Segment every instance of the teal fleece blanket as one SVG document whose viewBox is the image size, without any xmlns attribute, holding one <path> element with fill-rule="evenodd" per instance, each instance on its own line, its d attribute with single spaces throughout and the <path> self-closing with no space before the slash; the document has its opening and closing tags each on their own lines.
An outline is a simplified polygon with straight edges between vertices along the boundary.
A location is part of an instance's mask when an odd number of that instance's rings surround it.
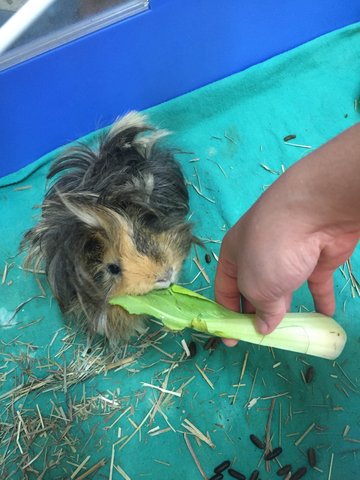
<svg viewBox="0 0 360 480">
<path fill-rule="evenodd" d="M 107 479 L 192 479 L 211 478 L 214 467 L 226 459 L 248 478 L 253 470 L 259 469 L 261 479 L 273 479 L 279 466 L 290 463 L 295 470 L 305 465 L 309 469 L 305 478 L 357 478 L 360 436 L 359 411 L 359 292 L 356 277 L 359 273 L 360 254 L 357 249 L 351 260 L 352 271 L 346 265 L 335 274 L 337 308 L 335 317 L 347 331 L 348 343 L 341 357 L 335 362 L 242 343 L 232 350 L 218 344 L 216 349 L 204 350 L 206 337 L 189 332 L 173 335 L 151 322 L 147 334 L 115 352 L 110 352 L 100 337 L 89 341 L 84 333 L 63 319 L 42 274 L 35 275 L 22 269 L 22 256 L 17 253 L 22 235 L 36 220 L 46 185 L 46 173 L 57 152 L 52 152 L 28 167 L 0 180 L 1 223 L 0 256 L 0 478 L 57 479 L 80 478 Z M 359 121 L 360 25 L 356 24 L 322 37 L 223 80 L 148 110 L 152 122 L 173 132 L 171 143 L 186 152 L 178 155 L 188 183 L 195 234 L 203 239 L 212 259 L 209 265 L 204 260 L 205 252 L 197 251 L 210 281 L 200 274 L 191 254 L 184 267 L 181 283 L 212 298 L 215 271 L 221 240 L 226 231 L 286 168 L 342 131 Z M 281 446 L 284 452 L 266 466 L 260 450 L 249 440 L 250 433 L 264 439 L 267 424 L 273 448 Z M 311 298 L 305 285 L 294 295 L 293 311 L 314 309 Z M 197 355 L 187 360 L 180 343 L 183 339 L 197 343 Z M 316 450 L 317 463 L 314 468 L 308 465 L 306 453 L 310 446 Z M 304 376 L 309 366 L 314 368 L 313 382 L 305 383 Z M 282 140 L 290 133 L 297 137 L 289 142 Z M 84 138 L 86 142 L 92 143 L 95 133 Z"/>
</svg>

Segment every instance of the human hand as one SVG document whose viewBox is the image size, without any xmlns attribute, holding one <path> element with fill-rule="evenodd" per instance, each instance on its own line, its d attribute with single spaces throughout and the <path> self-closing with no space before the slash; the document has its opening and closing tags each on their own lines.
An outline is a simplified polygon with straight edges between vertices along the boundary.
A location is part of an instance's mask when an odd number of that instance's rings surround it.
<svg viewBox="0 0 360 480">
<path fill-rule="evenodd" d="M 333 284 L 333 271 L 350 257 L 357 243 L 359 236 L 359 232 L 333 230 L 325 227 L 319 230 L 314 219 L 308 209 L 302 207 L 296 211 L 284 201 L 279 202 L 279 195 L 269 191 L 269 195 L 264 195 L 226 234 L 222 243 L 215 281 L 215 296 L 217 301 L 231 310 L 239 311 L 241 303 L 243 312 L 256 314 L 255 324 L 259 333 L 268 334 L 278 325 L 290 307 L 293 292 L 307 281 L 314 300 L 316 311 L 330 316 L 334 314 L 335 302 Z M 224 342 L 229 346 L 235 345 L 237 341 L 228 339 Z"/>
<path fill-rule="evenodd" d="M 360 154 L 360 122 L 305 157 L 290 168 L 272 185 L 225 236 L 222 243 L 215 281 L 215 296 L 217 301 L 232 310 L 239 311 L 241 302 L 243 312 L 256 313 L 255 324 L 260 333 L 266 334 L 274 330 L 290 307 L 293 292 L 307 281 L 314 300 L 316 310 L 327 315 L 333 315 L 335 308 L 333 281 L 333 271 L 350 257 L 360 237 Z M 236 344 L 236 340 L 226 340 L 228 346 Z"/>
</svg>

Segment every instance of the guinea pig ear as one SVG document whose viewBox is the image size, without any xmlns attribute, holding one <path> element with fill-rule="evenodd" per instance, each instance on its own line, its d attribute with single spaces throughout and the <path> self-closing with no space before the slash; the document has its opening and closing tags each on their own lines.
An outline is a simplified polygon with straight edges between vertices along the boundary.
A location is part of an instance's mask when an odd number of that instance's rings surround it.
<svg viewBox="0 0 360 480">
<path fill-rule="evenodd" d="M 103 228 L 103 223 L 101 220 L 100 209 L 94 204 L 99 196 L 88 193 L 84 194 L 73 194 L 63 193 L 57 192 L 57 198 L 69 212 L 84 224 L 94 229 L 98 230 Z"/>
<path fill-rule="evenodd" d="M 76 229 L 78 230 L 81 224 L 91 235 L 100 234 L 105 241 L 111 239 L 111 233 L 115 227 L 117 228 L 122 227 L 128 222 L 120 215 L 102 205 L 97 205 L 98 195 L 87 193 L 83 194 L 63 193 L 57 192 L 55 199 L 48 200 L 45 205 L 49 214 L 53 211 L 55 216 L 60 216 L 56 222 L 65 226 L 75 221 L 77 225 Z M 58 209 L 59 203 L 61 203 L 64 208 Z"/>
<path fill-rule="evenodd" d="M 188 238 L 190 243 L 190 244 L 194 244 L 199 246 L 205 248 L 204 242 L 199 238 L 196 236 L 192 234 L 192 227 L 193 227 L 191 223 L 184 223 L 177 226 L 176 231 L 181 235 Z"/>
<path fill-rule="evenodd" d="M 124 228 L 129 231 L 131 230 L 131 226 L 125 214 L 122 215 L 102 205 L 96 204 L 98 197 L 98 195 L 87 193 L 85 194 L 59 194 L 59 198 L 65 207 L 72 215 L 74 217 L 90 230 L 94 233 L 100 233 L 104 240 L 107 239 L 107 240 L 111 239 L 112 234 L 120 228 Z"/>
</svg>

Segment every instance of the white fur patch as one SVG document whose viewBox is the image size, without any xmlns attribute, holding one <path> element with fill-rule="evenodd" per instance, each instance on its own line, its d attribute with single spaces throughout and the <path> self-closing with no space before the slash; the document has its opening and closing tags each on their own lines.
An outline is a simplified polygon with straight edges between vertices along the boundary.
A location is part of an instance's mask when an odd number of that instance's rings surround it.
<svg viewBox="0 0 360 480">
<path fill-rule="evenodd" d="M 84 223 L 94 228 L 98 228 L 101 226 L 98 218 L 94 211 L 93 213 L 90 208 L 79 206 L 72 202 L 71 195 L 63 194 L 57 191 L 57 195 L 60 200 L 72 214 L 78 218 Z M 98 198 L 98 194 L 93 194 L 87 193 L 87 197 L 91 197 Z"/>
<path fill-rule="evenodd" d="M 111 128 L 108 134 L 110 138 L 122 133 L 126 129 L 134 127 L 146 127 L 148 126 L 151 131 L 151 127 L 148 123 L 148 119 L 145 114 L 135 111 L 130 111 L 130 112 L 115 122 Z M 170 132 L 163 129 L 154 129 L 151 133 L 142 135 L 134 140 L 132 144 L 126 143 L 123 148 L 129 148 L 132 146 L 144 157 L 149 155 L 154 144 L 161 138 L 168 135 Z"/>
<path fill-rule="evenodd" d="M 135 188 L 144 191 L 147 196 L 147 202 L 151 201 L 150 200 L 150 197 L 153 191 L 155 182 L 153 174 L 148 173 L 138 177 L 133 177 L 132 182 Z"/>
<path fill-rule="evenodd" d="M 149 197 L 152 193 L 154 188 L 155 181 L 154 183 L 154 178 L 153 174 L 148 173 L 150 174 L 145 174 L 143 178 L 144 178 L 145 190 Z"/>
<path fill-rule="evenodd" d="M 106 335 L 107 329 L 107 315 L 104 313 L 103 313 L 99 316 L 97 324 L 97 333 L 99 333 L 101 335 Z"/>
<path fill-rule="evenodd" d="M 157 130 L 150 134 L 142 136 L 133 143 L 135 147 L 139 153 L 141 155 L 145 158 L 150 155 L 151 150 L 156 142 L 160 139 L 170 134 L 169 130 Z"/>
<path fill-rule="evenodd" d="M 136 111 L 131 111 L 125 115 L 114 123 L 109 132 L 109 136 L 112 137 L 120 133 L 126 129 L 133 127 L 143 127 L 147 125 L 147 117 L 146 115 Z"/>
</svg>

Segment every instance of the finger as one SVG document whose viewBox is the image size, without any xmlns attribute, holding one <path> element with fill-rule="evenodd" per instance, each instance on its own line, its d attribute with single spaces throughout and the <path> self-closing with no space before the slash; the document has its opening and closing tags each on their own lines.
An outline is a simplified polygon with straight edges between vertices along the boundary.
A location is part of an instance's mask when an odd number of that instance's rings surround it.
<svg viewBox="0 0 360 480">
<path fill-rule="evenodd" d="M 241 296 L 241 303 L 242 309 L 240 310 L 244 313 L 255 313 L 256 310 L 252 303 L 243 296 Z"/>
<path fill-rule="evenodd" d="M 246 313 L 255 313 L 255 307 L 243 296 L 241 296 L 241 312 Z M 237 345 L 238 341 L 234 339 L 223 339 L 223 343 L 227 346 L 229 347 L 233 347 Z"/>
<path fill-rule="evenodd" d="M 264 335 L 271 333 L 281 321 L 286 313 L 287 309 L 287 302 L 285 297 L 280 299 L 272 302 L 268 302 L 260 308 L 257 308 L 256 313 L 255 322 L 255 326 L 258 332 Z"/>
<path fill-rule="evenodd" d="M 222 340 L 225 345 L 229 347 L 233 347 L 237 345 L 238 341 L 239 340 L 231 339 L 223 338 Z"/>
<path fill-rule="evenodd" d="M 290 293 L 285 297 L 283 301 L 283 305 L 280 310 L 278 310 L 274 313 L 269 310 L 264 312 L 260 310 L 256 310 L 255 324 L 256 328 L 259 333 L 266 334 L 271 333 L 281 321 L 286 312 L 290 311 L 290 309 L 292 298 L 292 294 Z M 245 297 L 241 297 L 242 305 L 242 313 L 255 313 L 255 309 L 251 302 L 248 301 Z M 239 342 L 234 339 L 223 339 L 224 345 L 231 347 L 235 346 Z"/>
<path fill-rule="evenodd" d="M 257 331 L 263 335 L 266 335 L 272 332 L 282 320 L 285 314 L 290 310 L 291 300 L 291 293 L 285 297 L 277 301 L 267 303 L 265 307 L 259 308 L 256 310 L 255 321 L 255 326 Z M 231 347 L 235 346 L 238 342 L 238 341 L 234 339 L 223 339 L 224 345 Z M 251 303 L 245 299 L 246 307 L 253 311 L 253 307 Z M 245 312 L 248 313 L 253 313 L 251 312 Z"/>
<path fill-rule="evenodd" d="M 225 261 L 220 255 L 215 281 L 215 297 L 216 301 L 231 310 L 239 312 L 240 310 L 240 293 L 237 284 L 237 272 L 236 267 L 229 262 Z M 223 338 L 222 340 L 225 345 L 229 347 L 233 347 L 237 345 L 238 341 L 234 339 Z"/>
<path fill-rule="evenodd" d="M 216 274 L 215 281 L 215 298 L 217 302 L 229 309 L 238 312 L 240 311 L 240 294 L 237 283 L 237 271 L 235 266 L 229 262 L 219 258 L 219 261 Z"/>
<path fill-rule="evenodd" d="M 237 284 L 237 272 L 236 268 L 233 264 L 225 260 L 220 254 L 215 280 L 215 298 L 217 302 L 229 309 L 238 312 L 240 311 L 240 293 Z M 223 339 L 224 344 L 229 347 L 233 347 L 239 342 L 234 339 Z"/>
<path fill-rule="evenodd" d="M 308 281 L 308 285 L 311 293 L 313 297 L 316 311 L 324 314 L 330 316 L 334 315 L 335 307 L 335 300 L 333 278 L 333 271 L 325 271 L 319 272 L 315 271 L 310 277 Z"/>
<path fill-rule="evenodd" d="M 219 261 L 215 281 L 215 297 L 216 301 L 231 310 L 239 312 L 240 310 L 240 293 L 238 289 L 236 272 L 232 265 L 227 262 L 227 266 L 219 257 Z M 233 347 L 237 345 L 238 341 L 234 339 L 228 339 L 224 338 L 222 340 L 225 345 L 229 347 Z"/>
</svg>

